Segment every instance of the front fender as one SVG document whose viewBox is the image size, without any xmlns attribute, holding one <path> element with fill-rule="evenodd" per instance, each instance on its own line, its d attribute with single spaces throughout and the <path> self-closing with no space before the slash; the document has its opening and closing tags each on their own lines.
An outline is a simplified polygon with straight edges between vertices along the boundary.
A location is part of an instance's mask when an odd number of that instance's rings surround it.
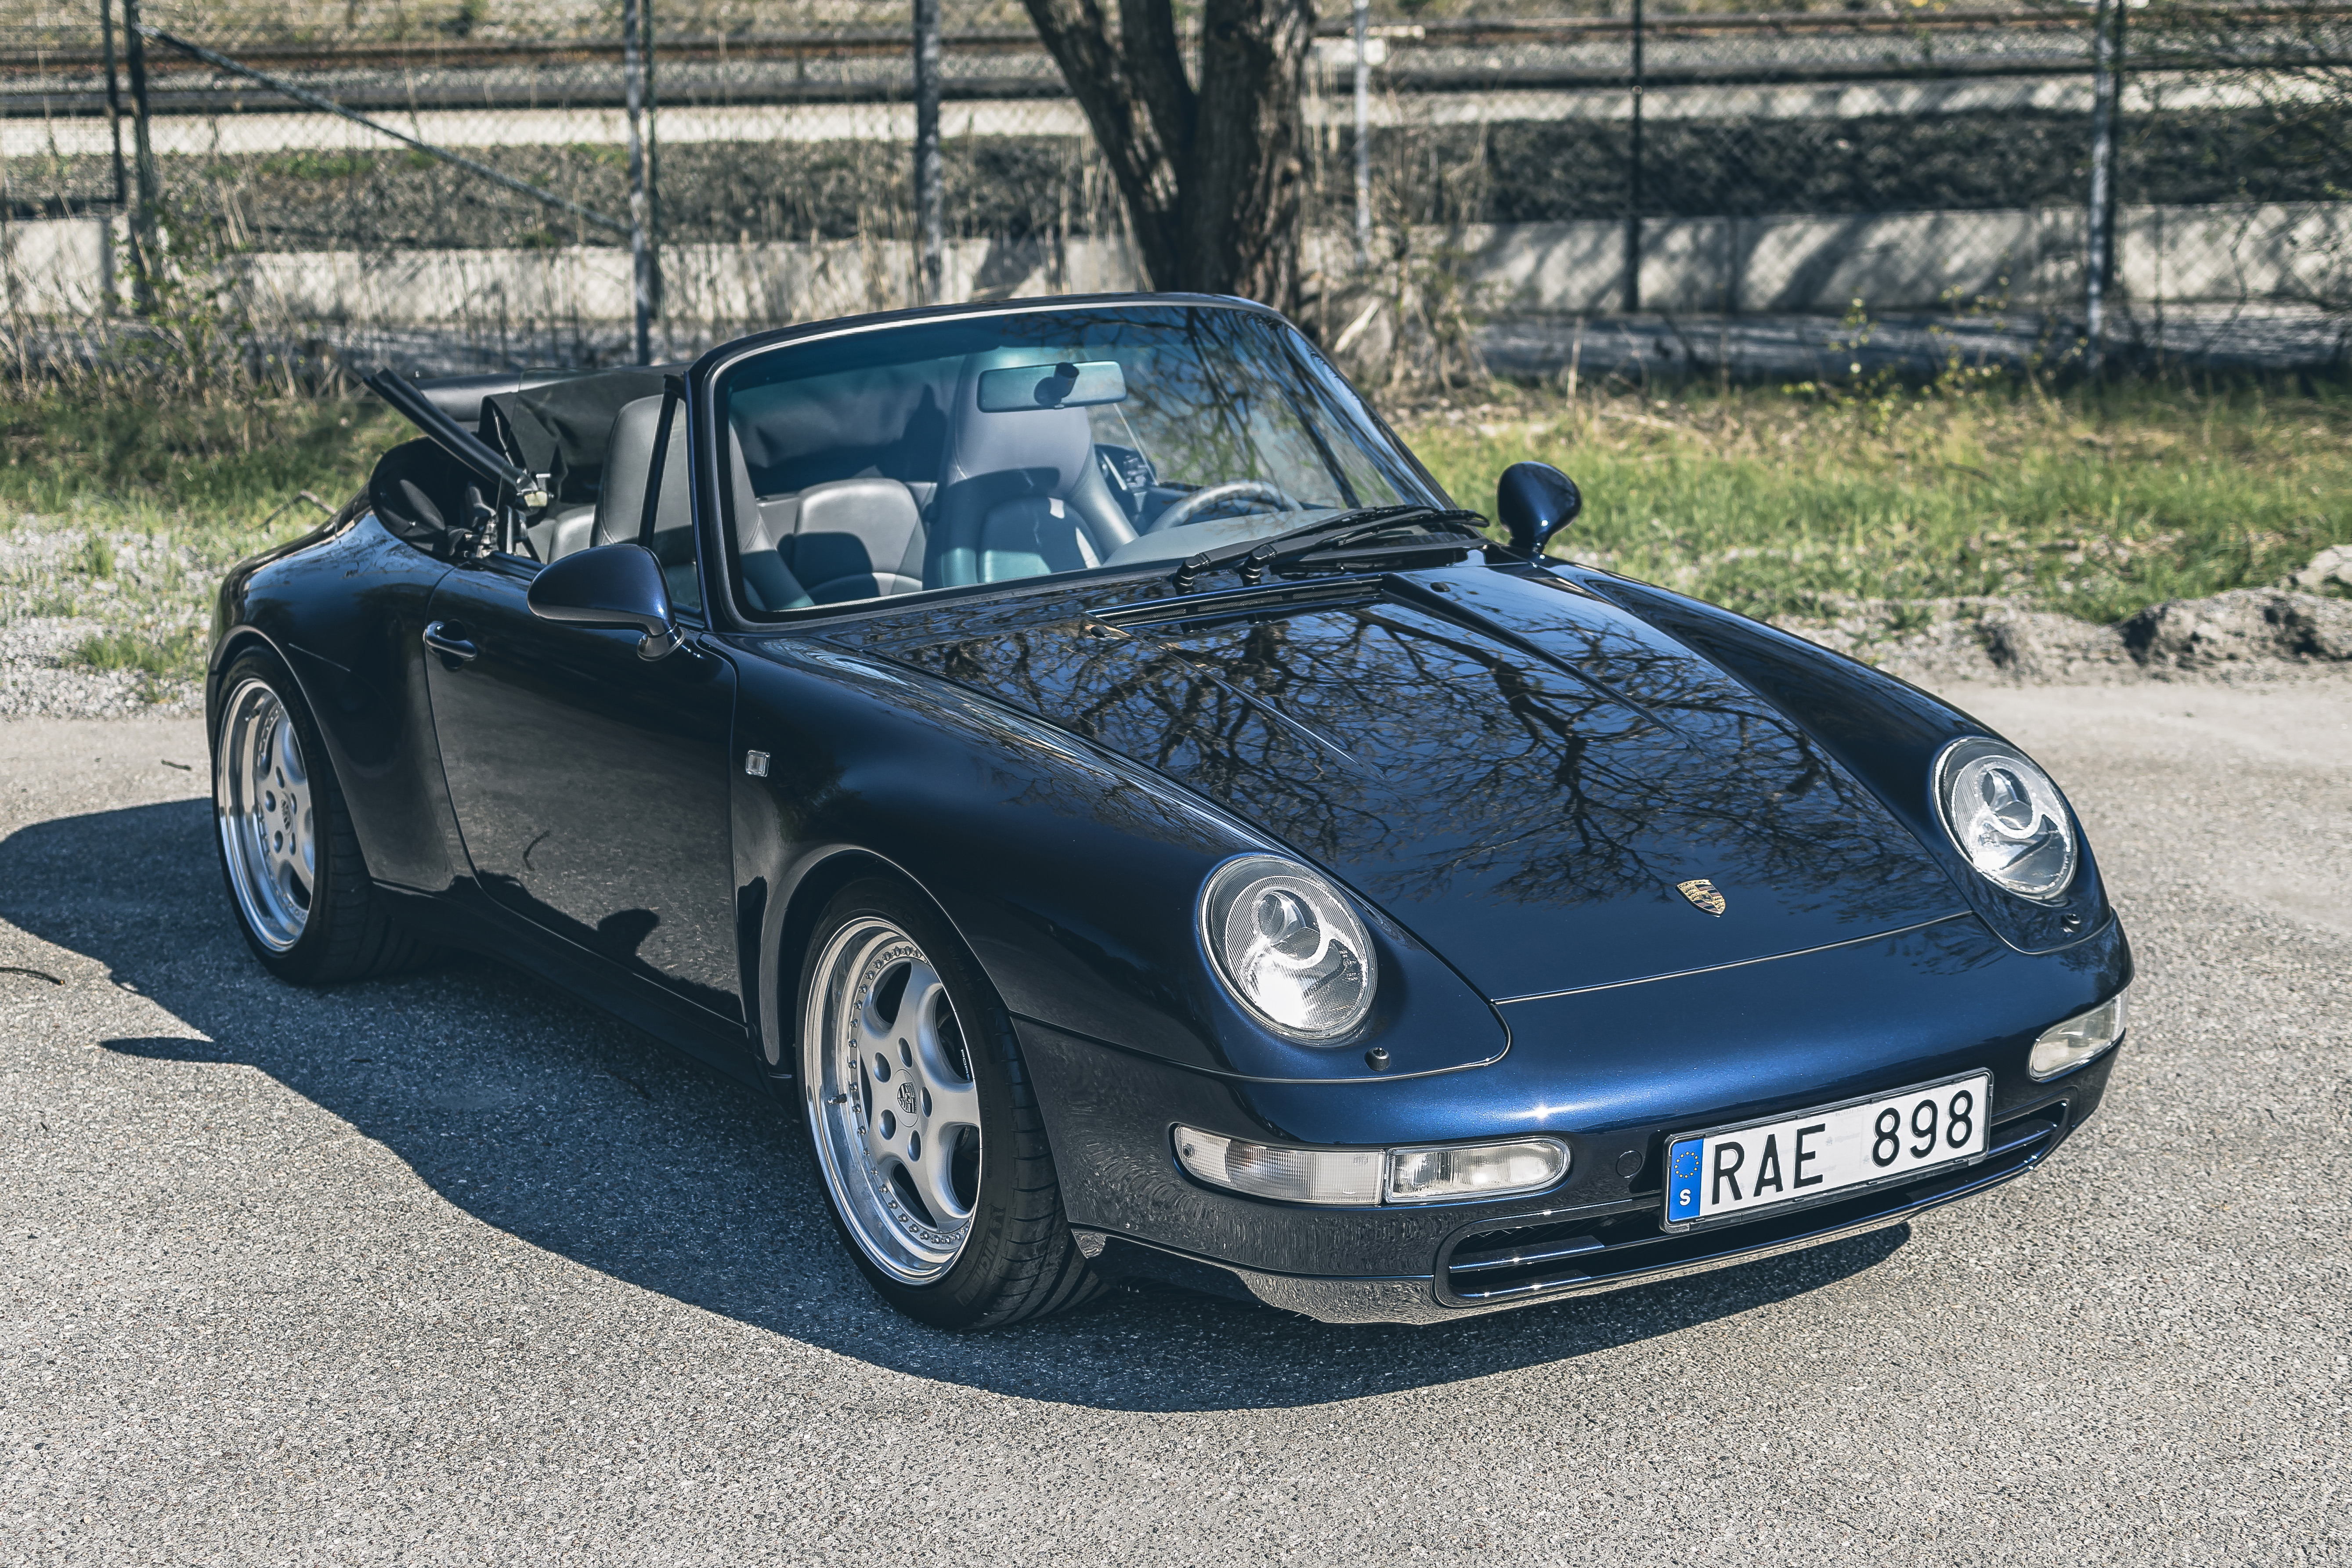
<svg viewBox="0 0 2352 1568">
<path fill-rule="evenodd" d="M 1951 704 L 1905 681 L 1783 631 L 1679 594 L 1591 569 L 1562 567 L 1561 574 L 1617 605 L 1695 650 L 1770 703 L 1869 788 L 1946 868 L 1956 889 L 2001 940 L 2022 953 L 2054 952 L 2096 934 L 2113 918 L 2096 861 L 2079 820 L 2067 806 L 2082 858 L 2074 879 L 2061 899 L 2032 901 L 1995 887 L 1965 861 L 1948 837 L 1934 795 L 1932 763 L 1948 742 L 1973 734 L 2006 739 Z"/>
<path fill-rule="evenodd" d="M 1235 853 L 1276 847 L 1241 823 L 1171 784 L 1064 732 L 934 679 L 798 639 L 770 639 L 742 647 L 737 750 L 769 752 L 769 777 L 737 776 L 736 841 L 747 971 L 755 967 L 763 1051 L 773 1071 L 790 1070 L 791 1011 L 813 910 L 860 863 L 897 869 L 940 906 L 1013 1013 L 1073 1036 L 1204 1072 L 1249 1080 L 1328 1082 L 1455 1070 L 1497 1059 L 1509 1040 L 1499 1013 L 1436 955 L 1377 910 L 1365 909 L 1383 972 L 1373 1012 L 1356 1034 L 1332 1047 L 1298 1046 L 1256 1025 L 1216 980 L 1195 931 L 1194 900 L 1209 870 Z M 1365 1055 L 1376 1044 L 1389 1052 L 1386 1070 L 1375 1074 Z"/>
</svg>

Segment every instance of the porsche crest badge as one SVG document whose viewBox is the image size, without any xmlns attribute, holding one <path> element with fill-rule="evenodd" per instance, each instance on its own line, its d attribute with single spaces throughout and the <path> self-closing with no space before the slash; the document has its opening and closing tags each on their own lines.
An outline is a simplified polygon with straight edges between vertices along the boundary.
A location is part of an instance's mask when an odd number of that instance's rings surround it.
<svg viewBox="0 0 2352 1568">
<path fill-rule="evenodd" d="M 1711 916 L 1722 916 L 1727 908 L 1726 897 L 1707 879 L 1696 879 L 1676 883 L 1676 889 L 1694 906 Z"/>
</svg>

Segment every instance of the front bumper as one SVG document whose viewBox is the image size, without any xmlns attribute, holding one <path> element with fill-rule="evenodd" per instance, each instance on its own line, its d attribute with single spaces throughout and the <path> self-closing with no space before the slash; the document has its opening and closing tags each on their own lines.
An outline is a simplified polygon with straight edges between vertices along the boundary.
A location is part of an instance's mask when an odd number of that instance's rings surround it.
<svg viewBox="0 0 2352 1568">
<path fill-rule="evenodd" d="M 2065 1084 L 2066 1093 L 2043 1108 L 1996 1123 L 1985 1159 L 1970 1166 L 1927 1177 L 1917 1184 L 1715 1230 L 1673 1235 L 1658 1227 L 1659 1200 L 1616 1206 L 1618 1213 L 1544 1211 L 1483 1220 L 1446 1238 L 1432 1276 L 1387 1279 L 1308 1278 L 1227 1267 L 1233 1277 L 1256 1300 L 1327 1322 L 1434 1322 L 1570 1298 L 1590 1296 L 1731 1267 L 1886 1229 L 1932 1209 L 1990 1189 L 2036 1168 L 2095 1110 L 2117 1052 L 2112 1049 Z M 1130 1265 L 1133 1273 L 1150 1276 L 1150 1267 Z"/>
<path fill-rule="evenodd" d="M 1694 1118 L 1570 1136 L 1578 1158 L 1566 1184 L 1540 1198 L 1377 1208 L 1315 1208 L 1249 1199 L 1185 1179 L 1168 1148 L 1171 1123 L 1235 1129 L 1285 1121 L 1265 1115 L 1271 1090 L 1181 1070 L 1023 1020 L 1020 1037 L 1043 1103 L 1069 1219 L 1101 1275 L 1150 1279 L 1255 1299 L 1330 1323 L 1429 1323 L 1705 1272 L 1880 1229 L 2033 1171 L 2097 1110 L 2121 1046 L 2050 1084 L 2032 1084 L 2021 1061 L 2033 1030 L 2021 1030 L 1991 1055 L 1997 1081 L 1989 1152 L 1980 1162 L 1907 1184 L 1720 1228 L 1672 1234 L 1661 1228 L 1663 1140 Z M 1906 1064 L 1902 1076 L 1916 1082 L 1971 1062 Z M 1426 1079 L 1411 1096 L 1422 1105 L 1444 1099 L 1445 1079 Z M 1638 1168 L 1626 1179 L 1617 1159 Z"/>
</svg>

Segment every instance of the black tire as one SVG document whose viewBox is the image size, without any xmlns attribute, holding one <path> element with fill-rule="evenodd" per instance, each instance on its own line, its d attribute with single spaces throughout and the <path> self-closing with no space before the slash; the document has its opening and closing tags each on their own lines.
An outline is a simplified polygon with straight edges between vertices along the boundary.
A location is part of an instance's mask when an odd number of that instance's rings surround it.
<svg viewBox="0 0 2352 1568">
<path fill-rule="evenodd" d="M 898 880 L 877 877 L 853 882 L 835 895 L 822 912 L 803 959 L 793 1023 L 797 1037 L 797 1097 L 833 1216 L 847 1250 L 879 1294 L 901 1313 L 933 1326 L 956 1331 L 992 1329 L 1033 1320 L 1091 1300 L 1105 1288 L 1088 1268 L 1067 1223 L 1042 1116 L 1009 1013 L 959 939 L 927 900 Z M 979 1102 L 980 1155 L 976 1189 L 960 1250 L 936 1279 L 911 1284 L 880 1267 L 851 1225 L 835 1161 L 826 1154 L 818 1026 L 810 1007 L 825 956 L 841 934 L 868 928 L 884 921 L 917 943 L 946 990 Z M 923 1115 L 930 1115 L 929 1095 L 923 1094 Z"/>
<path fill-rule="evenodd" d="M 215 808 L 213 837 L 232 912 L 255 957 L 275 976 L 293 984 L 319 986 L 383 976 L 423 963 L 437 951 L 394 921 L 372 882 L 322 737 L 299 687 L 282 661 L 268 650 L 255 649 L 237 656 L 222 676 L 222 700 L 212 718 L 211 745 Z M 229 823 L 233 787 L 224 754 L 224 741 L 246 707 L 241 698 L 259 687 L 275 698 L 299 746 L 307 774 L 309 829 L 314 850 L 313 874 L 289 902 L 301 908 L 299 932 L 289 942 L 284 921 L 265 935 L 266 913 L 257 913 L 240 889 Z"/>
</svg>

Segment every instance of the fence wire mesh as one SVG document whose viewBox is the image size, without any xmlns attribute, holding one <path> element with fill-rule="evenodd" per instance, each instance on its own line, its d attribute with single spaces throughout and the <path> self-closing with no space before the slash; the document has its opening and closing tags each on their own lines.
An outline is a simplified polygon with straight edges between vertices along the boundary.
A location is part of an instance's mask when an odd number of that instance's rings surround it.
<svg viewBox="0 0 2352 1568">
<path fill-rule="evenodd" d="M 1372 265 L 1355 260 L 1353 44 L 1344 12 L 1326 18 L 1310 74 L 1307 317 L 1318 331 L 1406 359 L 1549 374 L 1612 332 L 1695 362 L 1825 330 L 1859 302 L 1880 319 L 1882 349 L 1930 318 L 2047 345 L 2080 315 L 2089 259 L 2095 27 L 2119 14 L 2126 62 L 2113 145 L 2113 335 L 2119 345 L 2277 358 L 2338 353 L 2352 293 L 2352 7 L 2315 4 L 1747 13 L 1687 5 L 1562 13 L 1555 0 L 1381 1 L 1370 38 Z M 147 39 L 145 112 L 178 310 L 226 312 L 257 339 L 378 349 L 448 363 L 613 358 L 626 353 L 632 283 L 626 235 Z M 663 352 L 682 353 L 728 332 L 913 298 L 912 72 L 906 5 L 837 0 L 781 7 L 722 0 L 654 0 L 648 136 Z M 480 0 L 149 0 L 137 20 L 599 216 L 630 212 L 619 5 Z M 0 195 L 10 330 L 20 339 L 79 331 L 129 307 L 123 247 L 140 194 L 123 0 L 0 6 Z M 1140 284 L 1115 193 L 1077 109 L 1016 3 L 944 4 L 946 292 L 969 299 Z"/>
</svg>

